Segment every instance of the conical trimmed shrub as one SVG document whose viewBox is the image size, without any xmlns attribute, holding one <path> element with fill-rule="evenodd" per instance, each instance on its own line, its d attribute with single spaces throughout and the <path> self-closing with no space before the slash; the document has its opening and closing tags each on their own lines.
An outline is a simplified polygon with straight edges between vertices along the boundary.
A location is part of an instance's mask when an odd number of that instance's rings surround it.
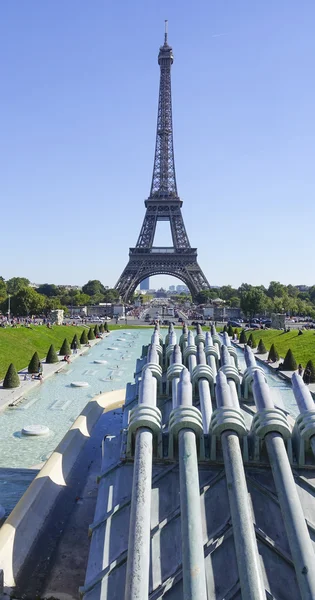
<svg viewBox="0 0 315 600">
<path fill-rule="evenodd" d="M 96 324 L 94 328 L 94 333 L 95 337 L 100 334 L 100 332 L 98 324 Z"/>
<path fill-rule="evenodd" d="M 233 337 L 234 331 L 233 332 L 233 327 L 230 325 L 229 324 L 228 331 L 228 335 L 231 337 Z"/>
<path fill-rule="evenodd" d="M 81 348 L 80 347 L 80 343 L 77 334 L 75 334 L 72 340 L 71 345 L 71 349 L 73 350 Z"/>
<path fill-rule="evenodd" d="M 271 362 L 275 362 L 279 360 L 279 355 L 276 349 L 274 344 L 272 344 L 270 350 L 269 349 L 268 360 L 270 360 Z"/>
<path fill-rule="evenodd" d="M 259 354 L 264 354 L 268 351 L 267 350 L 262 339 L 260 339 L 259 342 L 257 350 L 258 355 Z"/>
<path fill-rule="evenodd" d="M 256 343 L 252 332 L 249 337 L 247 342 L 248 346 L 250 346 L 252 348 L 256 348 Z"/>
<path fill-rule="evenodd" d="M 80 339 L 80 343 L 83 345 L 87 344 L 88 342 L 88 337 L 86 329 L 85 328 L 82 332 Z"/>
<path fill-rule="evenodd" d="M 67 339 L 65 338 L 59 352 L 59 355 L 62 356 L 70 355 L 71 353 L 71 351 L 69 343 Z"/>
<path fill-rule="evenodd" d="M 102 322 L 99 328 L 100 333 L 103 334 L 104 332 L 104 325 Z"/>
<path fill-rule="evenodd" d="M 51 364 L 59 362 L 59 360 L 53 344 L 51 344 L 46 357 L 46 364 Z"/>
<path fill-rule="evenodd" d="M 109 330 L 107 322 L 105 322 L 104 327 L 105 332 L 108 333 L 109 331 Z"/>
<path fill-rule="evenodd" d="M 3 388 L 6 389 L 14 388 L 19 387 L 20 383 L 20 380 L 16 370 L 13 363 L 12 362 L 9 366 L 3 382 Z"/>
<path fill-rule="evenodd" d="M 247 337 L 244 329 L 242 329 L 240 333 L 239 342 L 243 344 L 246 344 L 247 342 Z"/>
<path fill-rule="evenodd" d="M 237 337 L 238 335 L 238 330 L 236 327 L 234 330 L 234 333 Z"/>
<path fill-rule="evenodd" d="M 95 338 L 94 332 L 92 328 L 90 328 L 88 334 L 88 340 L 94 340 Z"/>
<path fill-rule="evenodd" d="M 35 352 L 32 357 L 28 366 L 28 373 L 32 374 L 39 373 L 40 369 L 40 360 L 37 352 Z"/>
<path fill-rule="evenodd" d="M 288 349 L 282 367 L 281 365 L 281 370 L 288 371 L 293 371 L 297 369 L 297 364 L 291 349 Z"/>
<path fill-rule="evenodd" d="M 224 325 L 223 332 L 227 332 L 228 334 L 228 330 L 227 325 Z"/>
<path fill-rule="evenodd" d="M 315 368 L 313 363 L 312 360 L 309 360 L 306 365 L 303 375 L 303 378 L 304 382 L 308 383 L 315 383 Z M 306 376 L 305 377 L 305 372 L 306 372 L 309 371 L 310 373 L 310 375 L 306 374 Z"/>
</svg>

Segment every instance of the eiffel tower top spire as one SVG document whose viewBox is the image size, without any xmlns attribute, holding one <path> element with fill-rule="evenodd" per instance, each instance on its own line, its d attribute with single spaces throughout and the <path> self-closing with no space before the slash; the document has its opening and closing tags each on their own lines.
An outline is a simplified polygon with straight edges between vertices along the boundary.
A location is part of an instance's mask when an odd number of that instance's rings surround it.
<svg viewBox="0 0 315 600">
<path fill-rule="evenodd" d="M 158 62 L 160 66 L 160 81 L 158 111 L 155 153 L 150 198 L 178 198 L 175 170 L 173 139 L 172 112 L 171 85 L 171 66 L 173 63 L 173 54 L 172 49 L 168 44 L 168 21 L 165 22 L 164 45 L 160 47 L 158 58 Z"/>
</svg>

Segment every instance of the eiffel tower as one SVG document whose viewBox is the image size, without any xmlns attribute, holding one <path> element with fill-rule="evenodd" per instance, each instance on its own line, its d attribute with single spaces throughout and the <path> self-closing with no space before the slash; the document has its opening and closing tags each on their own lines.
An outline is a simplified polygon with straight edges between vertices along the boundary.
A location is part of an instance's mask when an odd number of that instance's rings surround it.
<svg viewBox="0 0 315 600">
<path fill-rule="evenodd" d="M 173 62 L 173 54 L 172 49 L 168 44 L 167 20 L 165 26 L 164 45 L 160 47 L 158 62 L 160 66 L 160 81 L 155 156 L 150 196 L 145 202 L 146 212 L 136 247 L 129 249 L 129 260 L 115 287 L 119 292 L 123 301 L 127 301 L 133 293 L 140 282 L 147 277 L 159 274 L 171 275 L 180 279 L 187 285 L 193 298 L 201 291 L 210 287 L 208 282 L 197 261 L 197 249 L 191 247 L 184 223 L 181 210 L 182 202 L 178 196 L 176 180 L 173 141 L 171 85 L 171 66 Z M 169 221 L 173 243 L 173 247 L 157 247 L 153 245 L 157 221 Z"/>
</svg>

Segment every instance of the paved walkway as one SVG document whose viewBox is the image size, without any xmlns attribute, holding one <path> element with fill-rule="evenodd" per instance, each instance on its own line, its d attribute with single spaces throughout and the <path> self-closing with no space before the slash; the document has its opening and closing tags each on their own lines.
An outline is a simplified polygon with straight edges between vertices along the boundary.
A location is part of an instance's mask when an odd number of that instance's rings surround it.
<svg viewBox="0 0 315 600">
<path fill-rule="evenodd" d="M 30 380 L 24 380 L 24 375 L 28 373 L 28 367 L 19 371 L 19 374 L 21 381 L 19 388 L 8 389 L 4 389 L 1 384 L 0 389 L 0 412 L 4 410 L 9 405 L 16 402 L 24 397 L 26 393 L 27 393 L 35 387 L 41 385 L 42 382 L 55 373 L 64 369 L 67 363 L 63 361 L 62 357 L 59 357 L 59 362 L 52 364 L 46 364 L 43 359 L 43 376 L 42 381 L 29 379 Z M 82 345 L 77 354 L 71 354 L 71 361 L 88 352 L 91 349 Z M 101 339 L 101 338 L 89 341 L 91 347 L 98 343 Z M 104 337 L 110 334 L 104 334 Z"/>
</svg>

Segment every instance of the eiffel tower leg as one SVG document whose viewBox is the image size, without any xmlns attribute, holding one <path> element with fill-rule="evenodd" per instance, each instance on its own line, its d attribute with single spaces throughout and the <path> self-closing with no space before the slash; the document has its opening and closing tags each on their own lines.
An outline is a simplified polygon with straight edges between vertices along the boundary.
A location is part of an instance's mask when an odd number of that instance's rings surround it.
<svg viewBox="0 0 315 600">
<path fill-rule="evenodd" d="M 181 280 L 187 285 L 193 298 L 201 291 L 210 287 L 197 261 L 197 255 L 195 249 L 191 249 L 186 250 L 182 253 L 174 251 L 169 253 L 165 252 L 160 252 L 146 251 L 146 253 L 140 253 L 136 248 L 131 250 L 129 261 L 118 281 L 115 287 L 119 292 L 122 299 L 125 301 L 129 300 L 139 283 L 144 279 L 155 275 L 164 274 L 173 276 Z"/>
</svg>

